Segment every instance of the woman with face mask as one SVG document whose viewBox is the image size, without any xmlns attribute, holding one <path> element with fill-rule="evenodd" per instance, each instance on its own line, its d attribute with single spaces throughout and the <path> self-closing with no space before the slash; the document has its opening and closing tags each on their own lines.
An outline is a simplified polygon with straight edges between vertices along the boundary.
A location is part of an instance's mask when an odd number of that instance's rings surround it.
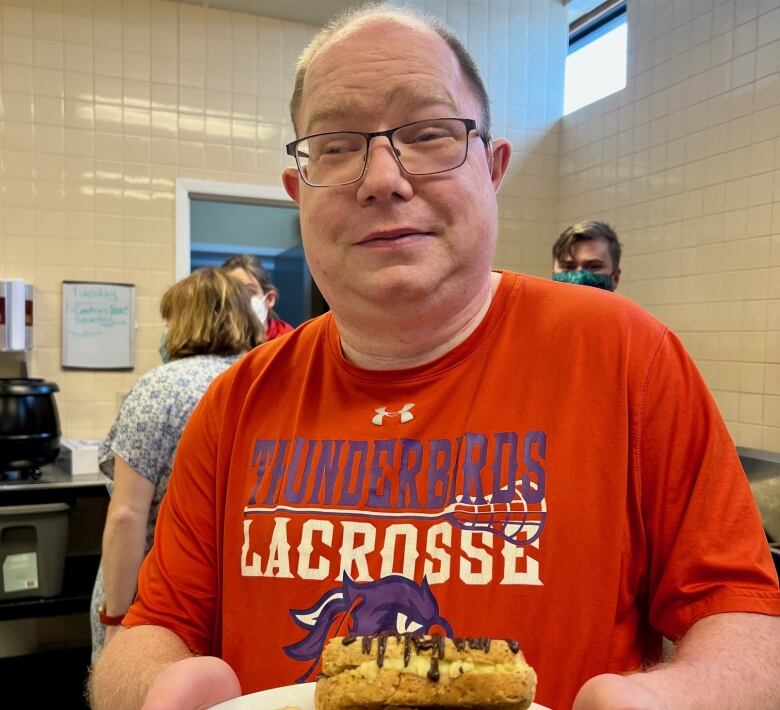
<svg viewBox="0 0 780 710">
<path fill-rule="evenodd" d="M 214 378 L 238 360 L 240 356 L 264 340 L 262 328 L 252 308 L 247 290 L 221 268 L 200 269 L 171 287 L 161 298 L 160 312 L 167 325 L 160 349 L 164 364 L 144 374 L 128 393 L 101 449 L 101 469 L 110 479 L 111 498 L 104 528 L 101 563 L 93 591 L 91 614 L 93 660 L 116 630 L 135 595 L 137 574 L 143 558 L 151 545 L 158 510 L 168 482 L 178 441 L 192 411 Z"/>
<path fill-rule="evenodd" d="M 279 318 L 273 308 L 278 299 L 278 291 L 271 281 L 267 272 L 262 266 L 259 259 L 252 255 L 235 255 L 226 260 L 222 266 L 229 274 L 244 284 L 251 298 L 252 307 L 266 331 L 266 339 L 271 340 L 283 334 L 292 331 L 293 327 Z"/>
</svg>

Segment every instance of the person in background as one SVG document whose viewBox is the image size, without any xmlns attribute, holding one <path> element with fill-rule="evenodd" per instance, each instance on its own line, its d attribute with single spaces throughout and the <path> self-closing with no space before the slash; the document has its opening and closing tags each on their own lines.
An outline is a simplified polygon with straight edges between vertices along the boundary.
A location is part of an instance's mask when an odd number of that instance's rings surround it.
<svg viewBox="0 0 780 710">
<path fill-rule="evenodd" d="M 553 280 L 591 286 L 610 291 L 616 290 L 620 277 L 620 261 L 622 248 L 615 232 L 608 224 L 597 221 L 585 221 L 573 225 L 564 230 L 552 247 L 553 265 Z"/>
<path fill-rule="evenodd" d="M 248 294 L 240 283 L 220 269 L 208 268 L 196 271 L 167 290 L 160 303 L 160 312 L 167 325 L 162 356 L 168 363 L 151 370 L 138 380 L 126 397 L 117 417 L 101 447 L 101 467 L 111 480 L 111 496 L 103 536 L 101 563 L 93 590 L 91 613 L 93 661 L 118 627 L 135 596 L 138 569 L 151 544 L 159 507 L 166 489 L 180 435 L 193 409 L 214 378 L 262 340 L 262 329 L 250 306 Z"/>
<path fill-rule="evenodd" d="M 229 274 L 243 283 L 251 296 L 252 307 L 266 330 L 266 339 L 271 340 L 292 330 L 292 326 L 279 318 L 274 309 L 279 297 L 278 290 L 271 281 L 267 272 L 262 266 L 259 259 L 252 255 L 236 255 L 227 259 L 222 266 Z"/>
<path fill-rule="evenodd" d="M 515 638 L 538 675 L 537 703 L 558 710 L 778 709 L 780 654 L 780 591 L 756 504 L 722 417 L 679 338 L 635 303 L 592 288 L 573 288 L 492 267 L 499 227 L 496 195 L 509 164 L 511 144 L 491 136 L 488 94 L 472 59 L 452 33 L 401 8 L 371 4 L 324 28 L 299 59 L 290 111 L 298 138 L 286 147 L 297 163 L 283 172 L 283 185 L 299 206 L 302 240 L 311 274 L 332 310 L 248 354 L 214 383 L 186 427 L 151 549 L 140 573 L 137 599 L 92 673 L 92 708 L 202 708 L 244 693 L 316 679 L 324 643 L 343 633 L 445 633 L 449 636 Z M 663 636 L 677 641 L 670 661 L 660 664 Z"/>
</svg>

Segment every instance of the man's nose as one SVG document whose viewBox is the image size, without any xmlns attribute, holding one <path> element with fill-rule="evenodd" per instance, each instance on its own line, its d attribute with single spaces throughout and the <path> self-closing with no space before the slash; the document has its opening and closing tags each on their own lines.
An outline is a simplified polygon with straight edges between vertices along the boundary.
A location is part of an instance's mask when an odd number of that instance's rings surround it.
<svg viewBox="0 0 780 710">
<path fill-rule="evenodd" d="M 369 145 L 366 169 L 358 190 L 358 196 L 359 200 L 387 199 L 396 194 L 403 199 L 408 199 L 413 195 L 413 190 L 407 174 L 403 169 L 398 159 L 398 152 L 386 137 L 380 137 L 372 140 Z"/>
</svg>

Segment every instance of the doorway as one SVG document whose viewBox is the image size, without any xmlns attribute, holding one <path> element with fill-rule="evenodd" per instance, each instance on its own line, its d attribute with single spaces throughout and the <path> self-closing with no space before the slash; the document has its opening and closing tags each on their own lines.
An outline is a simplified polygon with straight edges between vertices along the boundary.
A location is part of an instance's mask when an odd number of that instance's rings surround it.
<svg viewBox="0 0 780 710">
<path fill-rule="evenodd" d="M 204 266 L 219 266 L 229 257 L 238 254 L 250 254 L 258 257 L 280 293 L 275 309 L 282 319 L 295 326 L 326 311 L 328 307 L 312 279 L 302 249 L 297 205 L 279 188 L 178 179 L 176 184 L 177 234 L 176 252 L 177 280 Z"/>
</svg>

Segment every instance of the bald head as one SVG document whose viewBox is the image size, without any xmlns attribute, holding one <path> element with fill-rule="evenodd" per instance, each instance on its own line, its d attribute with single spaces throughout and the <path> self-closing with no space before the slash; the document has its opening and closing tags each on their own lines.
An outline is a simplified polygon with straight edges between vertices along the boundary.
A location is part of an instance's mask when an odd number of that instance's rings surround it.
<svg viewBox="0 0 780 710">
<path fill-rule="evenodd" d="M 383 5 L 369 5 L 362 8 L 350 10 L 333 20 L 317 34 L 300 56 L 297 64 L 294 89 L 290 104 L 290 114 L 297 136 L 305 135 L 307 127 L 301 123 L 301 108 L 303 103 L 307 77 L 312 63 L 320 52 L 370 24 L 383 22 L 417 31 L 434 33 L 448 44 L 454 54 L 462 74 L 477 99 L 480 109 L 480 132 L 486 136 L 490 135 L 490 113 L 489 100 L 484 84 L 474 61 L 458 38 L 434 18 L 407 8 L 389 8 Z M 312 121 L 306 120 L 307 125 Z"/>
</svg>

